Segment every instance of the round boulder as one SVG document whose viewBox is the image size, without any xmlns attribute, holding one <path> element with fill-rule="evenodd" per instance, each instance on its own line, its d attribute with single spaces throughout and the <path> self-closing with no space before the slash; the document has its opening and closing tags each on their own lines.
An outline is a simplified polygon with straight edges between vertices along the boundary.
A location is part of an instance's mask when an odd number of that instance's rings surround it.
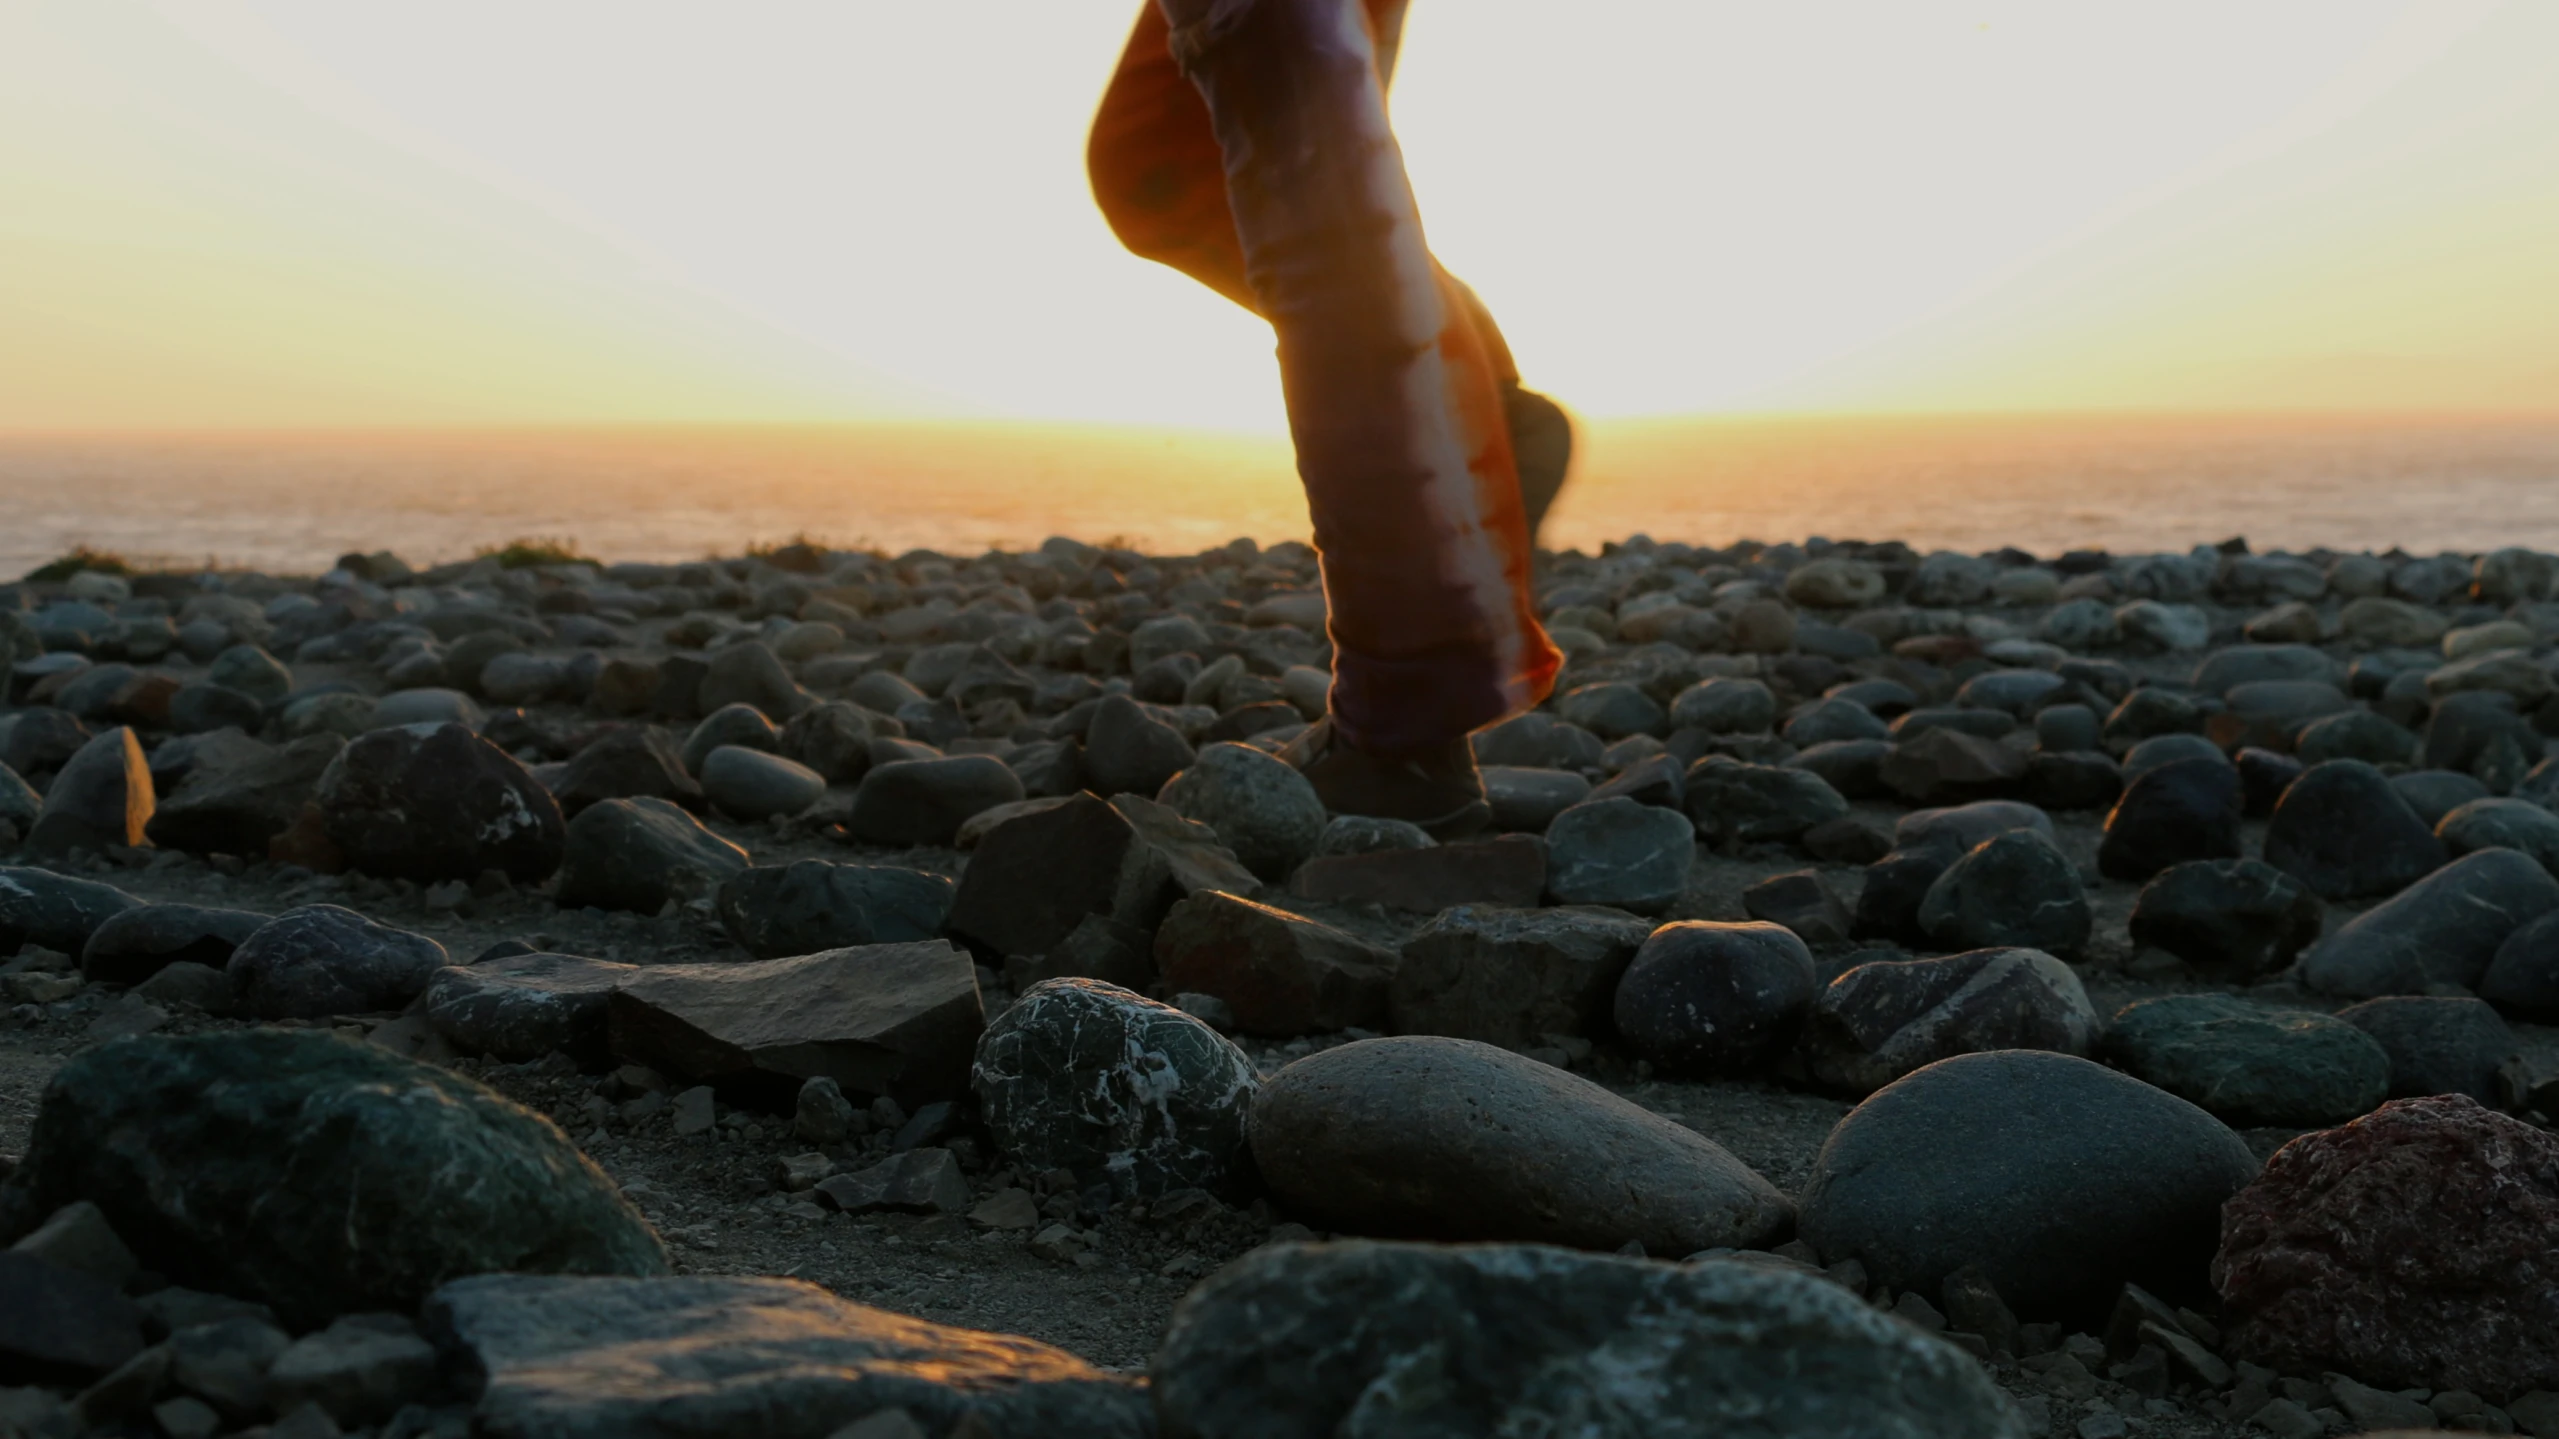
<svg viewBox="0 0 2559 1439">
<path fill-rule="evenodd" d="M 1635 1053 L 1663 1070 L 1682 1073 L 1734 1074 L 1751 1070 L 1792 1037 L 1818 986 L 1810 952 L 1798 934 L 1775 923 L 1688 921 L 1661 926 L 1643 943 L 1617 985 L 1612 1014 L 1619 1036 Z"/>
<path fill-rule="evenodd" d="M 826 795 L 826 779 L 815 770 L 779 755 L 734 744 L 713 749 L 703 760 L 699 777 L 706 797 L 724 813 L 743 820 L 761 820 L 801 813 Z"/>
<path fill-rule="evenodd" d="M 1036 983 L 983 1031 L 977 1046 L 970 1080 L 984 1121 L 1007 1158 L 1036 1172 L 1065 1167 L 1084 1185 L 1106 1182 L 1117 1197 L 1148 1197 L 1187 1187 L 1239 1194 L 1251 1169 L 1244 1127 L 1258 1081 L 1251 1059 L 1207 1024 L 1181 1011 L 1095 979 L 1063 978 Z"/>
<path fill-rule="evenodd" d="M 2443 844 L 2377 768 L 2357 760 L 2332 760 L 2311 767 L 2284 792 L 2269 821 L 2263 850 L 2266 861 L 2298 877 L 2323 899 L 2340 900 L 2395 893 L 2442 866 L 2446 858 Z"/>
<path fill-rule="evenodd" d="M 2162 949 L 2215 978 L 2244 981 L 2279 971 L 2321 933 L 2324 911 L 2317 896 L 2295 877 L 2255 859 L 2194 860 L 2164 869 L 2140 891 L 2128 925 L 2136 944 Z"/>
<path fill-rule="evenodd" d="M 256 1030 L 118 1041 L 75 1056 L 48 1083 L 18 1174 L 0 1194 L 0 1233 L 9 1233 L 76 1199 L 93 1201 L 144 1262 L 182 1285 L 267 1303 L 295 1330 L 316 1328 L 341 1314 L 377 1309 L 413 1313 L 433 1290 L 451 1279 L 488 1272 L 655 1275 L 667 1273 L 666 1256 L 645 1221 L 556 1126 L 470 1079 L 322 1031 Z"/>
<path fill-rule="evenodd" d="M 441 944 L 426 936 L 379 925 L 348 908 L 315 904 L 286 912 L 251 932 L 232 953 L 227 970 L 243 1013 L 266 1019 L 305 1018 L 400 1009 L 416 998 L 450 958 Z"/>
<path fill-rule="evenodd" d="M 2093 923 L 2088 897 L 2077 868 L 2050 839 L 2031 828 L 1996 835 L 1964 855 L 1935 880 L 1922 900 L 1918 917 L 1921 928 L 1941 944 L 1954 949 L 2027 948 L 2074 955 L 2087 943 Z"/>
<path fill-rule="evenodd" d="M 565 845 L 565 824 L 557 801 L 514 758 L 461 724 L 374 729 L 345 744 L 320 777 L 315 794 L 328 838 L 355 868 L 370 874 L 429 882 L 476 879 L 485 870 L 497 869 L 519 884 L 538 883 L 557 870 Z"/>
<path fill-rule="evenodd" d="M 2141 881 L 2172 865 L 2188 861 L 2235 858 L 2240 855 L 2243 788 L 2238 770 L 2217 754 L 2213 757 L 2176 760 L 2133 774 L 2106 820 L 2105 836 L 2097 852 L 2100 871 L 2111 878 Z"/>
<path fill-rule="evenodd" d="M 1327 814 L 1311 783 L 1293 766 L 1260 749 L 1240 743 L 1216 743 L 1201 749 L 1191 763 L 1165 783 L 1157 799 L 1188 819 L 1209 825 L 1247 868 L 1266 881 L 1281 881 L 1313 854 L 1326 826 Z"/>
<path fill-rule="evenodd" d="M 1576 803 L 1554 818 L 1547 827 L 1548 890 L 1561 905 L 1608 905 L 1644 914 L 1660 914 L 1680 898 L 1696 856 L 1695 827 L 1684 814 L 1621 796 Z"/>
<path fill-rule="evenodd" d="M 978 813 L 1025 798 L 1021 779 L 1001 761 L 989 755 L 962 755 L 939 758 L 896 761 L 871 767 L 856 793 L 846 825 L 855 838 L 874 844 L 903 846 L 951 844 L 963 822 Z"/>
<path fill-rule="evenodd" d="M 2303 1128 L 2340 1123 L 2367 1112 L 2386 1098 L 2392 1072 L 2384 1047 L 2355 1026 L 2324 1014 L 2267 1009 L 2224 994 L 2187 994 L 2142 1000 L 2116 1013 L 2100 1053 L 2136 1077 L 2186 1099 L 2235 1125 Z"/>
<path fill-rule="evenodd" d="M 2103 1315 L 2128 1280 L 2178 1301 L 2200 1296 L 2218 1235 L 2221 1204 L 2257 1174 L 2257 1163 L 2240 1136 L 2194 1105 L 2090 1061 L 2061 1054 L 2016 1051 L 1959 1056 L 1920 1069 L 1873 1095 L 1841 1121 L 1822 1147 L 1802 1197 L 1802 1235 L 1825 1259 L 1859 1258 L 1874 1279 L 1895 1289 L 1936 1293 L 1949 1274 L 1976 1265 L 2021 1317 L 2086 1321 Z"/>
<path fill-rule="evenodd" d="M 2313 990 L 2359 998 L 2421 991 L 2438 982 L 2477 988 L 2505 941 L 2528 923 L 2559 908 L 2559 882 L 2530 858 L 2514 850 L 2491 848 L 2452 863 L 2363 914 L 2310 949 L 2300 962 L 2303 981 Z"/>
<path fill-rule="evenodd" d="M 2493 1106 L 2501 1101 L 2499 1069 L 2519 1048 L 2516 1036 L 2491 1005 L 2480 999 L 2450 996 L 2391 996 L 2368 1000 L 2339 1011 L 2337 1019 L 2357 1027 L 2377 1041 L 2390 1059 L 2390 1098 L 2461 1094 Z"/>
<path fill-rule="evenodd" d="M 1713 1247 L 1758 1247 L 1781 1240 L 1794 1222 L 1784 1194 L 1712 1140 L 1570 1073 L 1489 1044 L 1434 1035 L 1359 1040 L 1295 1061 L 1268 1082 L 1252 1106 L 1252 1153 L 1276 1199 L 1327 1227 L 1359 1233 L 1465 1240 L 1527 1241 L 1606 1250 L 1639 1240 L 1648 1252 L 1682 1255 Z"/>
</svg>

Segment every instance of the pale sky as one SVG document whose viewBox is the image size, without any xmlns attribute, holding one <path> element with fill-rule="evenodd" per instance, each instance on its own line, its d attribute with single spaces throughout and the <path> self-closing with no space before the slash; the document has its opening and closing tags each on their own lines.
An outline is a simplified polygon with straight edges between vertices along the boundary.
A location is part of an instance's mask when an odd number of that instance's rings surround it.
<svg viewBox="0 0 2559 1439">
<path fill-rule="evenodd" d="M 1190 281 L 1119 251 L 1088 200 L 1080 148 L 1136 0 L 832 0 L 784 3 L 0 0 L 0 429 L 979 417 L 1279 429 L 1268 328 Z M 1500 316 L 1530 382 L 1599 417 L 1817 409 L 2559 407 L 2559 12 L 2555 0 L 1543 0 L 1415 0 L 1395 92 L 1396 117 L 1433 246 Z"/>
</svg>

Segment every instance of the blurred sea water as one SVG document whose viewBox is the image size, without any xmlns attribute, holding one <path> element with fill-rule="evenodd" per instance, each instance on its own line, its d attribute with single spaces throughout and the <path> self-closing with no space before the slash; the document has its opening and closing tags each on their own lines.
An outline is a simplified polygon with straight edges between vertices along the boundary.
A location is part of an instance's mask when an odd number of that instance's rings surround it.
<svg viewBox="0 0 2559 1439">
<path fill-rule="evenodd" d="M 416 563 L 454 558 L 519 537 L 558 538 L 605 560 L 690 559 L 804 535 L 833 545 L 964 552 L 1030 546 L 1051 534 L 1192 552 L 1244 534 L 1265 542 L 1307 536 L 1308 520 L 1282 438 L 1068 426 L 921 424 L 843 427 L 0 436 L 0 578 L 12 577 L 78 544 L 154 561 L 314 573 L 345 551 L 391 548 Z M 1641 532 L 1660 540 L 1903 539 L 1924 549 L 2180 549 L 2241 534 L 2257 549 L 2478 550 L 2516 543 L 2559 550 L 2559 413 L 2534 417 L 2304 415 L 1757 418 L 1585 425 L 1575 475 L 1548 526 L 1549 545 L 1585 548 Z"/>
</svg>

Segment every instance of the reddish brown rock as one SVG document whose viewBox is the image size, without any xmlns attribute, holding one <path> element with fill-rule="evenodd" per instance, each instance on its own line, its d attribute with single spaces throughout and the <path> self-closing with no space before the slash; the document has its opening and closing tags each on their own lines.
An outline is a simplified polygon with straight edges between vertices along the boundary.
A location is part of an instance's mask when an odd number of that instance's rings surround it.
<svg viewBox="0 0 2559 1439">
<path fill-rule="evenodd" d="M 2213 1278 L 2225 1304 L 2229 1352 L 2288 1370 L 2339 1370 L 2382 1388 L 2463 1389 L 2496 1399 L 2559 1386 L 2559 1138 L 2456 1094 L 2391 1102 L 2355 1123 L 2301 1137 L 2275 1154 L 2259 1178 L 2226 1203 Z"/>
<path fill-rule="evenodd" d="M 1460 905 L 1475 904 L 1514 908 L 1535 907 L 1545 890 L 1547 864 L 1543 842 L 1531 835 L 1509 835 L 1492 839 L 1443 845 L 1425 849 L 1384 851 L 1317 858 L 1300 867 L 1292 881 L 1292 892 L 1303 899 L 1344 904 L 1371 903 L 1415 913 L 1434 913 Z"/>
</svg>

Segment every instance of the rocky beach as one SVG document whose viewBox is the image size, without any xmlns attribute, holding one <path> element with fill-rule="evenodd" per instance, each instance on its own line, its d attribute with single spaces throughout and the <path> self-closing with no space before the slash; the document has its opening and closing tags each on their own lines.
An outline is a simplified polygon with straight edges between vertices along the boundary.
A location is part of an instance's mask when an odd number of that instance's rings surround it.
<svg viewBox="0 0 2559 1439">
<path fill-rule="evenodd" d="M 610 563 L 531 543 L 419 570 L 385 550 L 309 575 L 147 569 L 78 553 L 0 592 L 0 1436 L 786 1436 L 791 1439 L 1552 1435 L 2107 1439 L 2430 1431 L 2559 1435 L 2559 559 L 2543 552 L 1948 552 L 1853 540 L 1699 547 L 1641 538 L 1538 559 L 1538 608 L 1569 661 L 1550 702 L 1476 736 L 1494 823 L 1460 840 L 1326 810 L 1275 750 L 1323 712 L 1329 654 L 1316 554 L 1296 542 L 1167 556 L 1055 538 L 1028 552 L 885 555 L 799 543 L 690 564 Z"/>
</svg>

